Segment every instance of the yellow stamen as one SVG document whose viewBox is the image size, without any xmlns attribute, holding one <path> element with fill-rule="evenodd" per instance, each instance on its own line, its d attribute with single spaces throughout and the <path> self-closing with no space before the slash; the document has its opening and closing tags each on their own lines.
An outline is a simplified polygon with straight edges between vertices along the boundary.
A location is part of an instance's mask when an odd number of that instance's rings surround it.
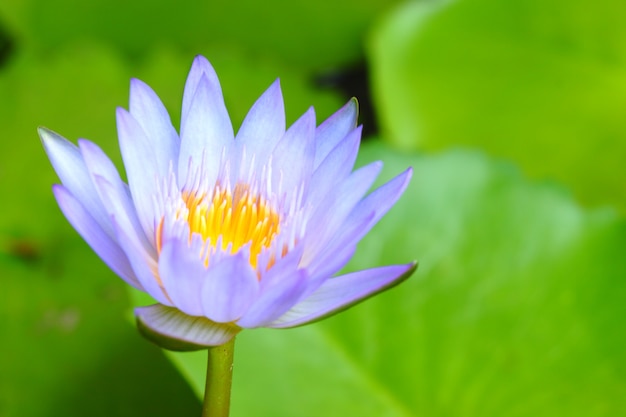
<svg viewBox="0 0 626 417">
<path fill-rule="evenodd" d="M 211 195 L 198 194 L 194 192 L 183 192 L 182 197 L 187 210 L 187 215 L 182 219 L 188 222 L 191 233 L 199 233 L 205 241 L 210 238 L 211 245 L 215 245 L 219 237 L 221 237 L 221 249 L 226 250 L 230 244 L 230 249 L 233 254 L 246 244 L 250 244 L 250 263 L 255 269 L 257 265 L 257 258 L 263 249 L 269 247 L 273 239 L 279 232 L 280 217 L 269 202 L 261 196 L 252 194 L 248 186 L 239 183 L 231 194 L 229 189 L 216 186 Z M 162 219 L 157 228 L 156 235 L 157 250 L 161 252 L 163 221 Z M 205 259 L 205 265 L 210 260 Z"/>
</svg>

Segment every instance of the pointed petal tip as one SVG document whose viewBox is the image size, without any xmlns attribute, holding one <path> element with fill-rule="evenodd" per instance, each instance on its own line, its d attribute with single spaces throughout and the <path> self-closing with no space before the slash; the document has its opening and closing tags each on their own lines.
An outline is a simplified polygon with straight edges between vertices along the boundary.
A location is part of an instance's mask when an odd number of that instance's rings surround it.
<svg viewBox="0 0 626 417">
<path fill-rule="evenodd" d="M 42 143 L 45 148 L 48 143 L 56 141 L 63 141 L 70 142 L 61 135 L 50 129 L 42 126 L 39 126 L 37 129 L 38 134 Z"/>
<path fill-rule="evenodd" d="M 287 328 L 296 327 L 316 322 L 339 313 L 375 295 L 395 287 L 409 278 L 417 268 L 418 262 L 414 261 L 407 264 L 393 265 L 363 270 L 329 279 L 315 292 L 281 317 L 268 325 L 268 327 L 281 328 Z"/>
<path fill-rule="evenodd" d="M 197 54 L 194 58 L 192 66 L 193 65 L 210 65 L 208 59 L 204 56 L 201 54 Z"/>
<path fill-rule="evenodd" d="M 240 332 L 241 328 L 229 323 L 215 323 L 204 317 L 196 317 L 187 315 L 173 307 L 169 307 L 159 304 L 136 308 L 135 313 L 137 328 L 144 337 L 163 348 L 174 351 L 192 351 L 206 349 L 214 346 L 218 346 L 228 342 Z"/>
</svg>

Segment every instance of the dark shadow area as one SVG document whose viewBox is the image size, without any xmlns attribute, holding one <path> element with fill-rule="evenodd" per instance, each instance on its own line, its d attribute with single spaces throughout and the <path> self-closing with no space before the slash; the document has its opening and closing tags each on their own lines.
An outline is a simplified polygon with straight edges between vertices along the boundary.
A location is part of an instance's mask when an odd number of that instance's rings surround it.
<svg viewBox="0 0 626 417">
<path fill-rule="evenodd" d="M 83 416 L 98 417 L 149 416 L 153 417 L 190 416 L 199 416 L 201 412 L 201 404 L 187 383 L 159 348 L 144 340 L 129 326 L 125 329 L 121 343 L 114 343 L 115 350 L 109 351 L 107 356 L 92 369 L 84 369 L 72 377 L 76 380 L 66 382 L 67 386 L 72 388 L 72 392 L 63 392 L 51 406 L 48 416 Z"/>
<path fill-rule="evenodd" d="M 366 61 L 362 60 L 360 62 L 338 70 L 319 74 L 315 76 L 313 81 L 315 86 L 324 89 L 330 89 L 335 90 L 345 97 L 346 101 L 355 96 L 359 103 L 359 124 L 363 124 L 363 137 L 366 139 L 378 133 L 378 128 L 369 81 L 369 73 Z"/>
<path fill-rule="evenodd" d="M 15 38 L 11 37 L 9 33 L 6 29 L 4 24 L 0 20 L 0 68 L 2 68 L 8 61 L 10 57 L 13 53 L 15 48 Z"/>
</svg>

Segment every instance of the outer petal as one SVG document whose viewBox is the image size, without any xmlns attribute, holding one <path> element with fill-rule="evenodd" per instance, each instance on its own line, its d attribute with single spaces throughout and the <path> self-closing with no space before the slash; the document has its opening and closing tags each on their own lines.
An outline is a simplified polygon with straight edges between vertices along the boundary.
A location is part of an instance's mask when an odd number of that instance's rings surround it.
<svg viewBox="0 0 626 417">
<path fill-rule="evenodd" d="M 251 328 L 263 326 L 275 320 L 299 302 L 309 285 L 307 270 L 298 270 L 298 264 L 301 254 L 300 248 L 296 248 L 279 261 L 261 278 L 261 293 L 247 312 L 237 323 L 241 327 Z"/>
<path fill-rule="evenodd" d="M 100 226 L 87 211 L 84 207 L 64 186 L 57 185 L 53 187 L 53 192 L 62 211 L 70 223 L 103 261 L 119 276 L 132 286 L 143 291 L 143 288 L 136 277 L 127 257 L 116 241 L 111 238 Z"/>
<path fill-rule="evenodd" d="M 162 147 L 155 141 L 150 140 L 140 125 L 131 114 L 124 109 L 117 108 L 117 124 L 120 147 L 129 182 L 129 186 L 138 215 L 146 235 L 154 246 L 154 230 L 157 220 L 154 213 L 153 198 L 157 190 L 158 181 L 168 175 L 170 163 L 176 156 L 169 153 L 171 149 Z"/>
<path fill-rule="evenodd" d="M 407 265 L 397 265 L 381 267 L 348 274 L 327 280 L 322 286 L 310 296 L 277 320 L 267 327 L 282 328 L 293 327 L 313 322 L 335 314 L 346 309 L 371 296 L 393 287 L 408 278 L 418 266 L 415 262 Z"/>
<path fill-rule="evenodd" d="M 208 276 L 208 272 L 200 257 L 203 242 L 199 235 L 194 235 L 194 241 L 190 248 L 188 242 L 173 238 L 167 240 L 161 251 L 159 259 L 159 272 L 164 288 L 175 306 L 184 313 L 193 316 L 203 316 L 203 310 L 201 294 L 201 289 Z"/>
<path fill-rule="evenodd" d="M 138 218 L 134 205 L 127 186 L 122 180 L 114 165 L 98 146 L 91 142 L 86 140 L 79 140 L 79 147 L 89 171 L 92 181 L 95 185 L 100 199 L 110 218 L 115 218 L 118 224 L 129 232 L 134 232 L 137 237 L 148 251 L 152 249 Z"/>
<path fill-rule="evenodd" d="M 302 261 L 302 265 L 307 266 L 311 264 L 317 255 L 334 235 L 344 221 L 370 187 L 380 172 L 382 166 L 382 162 L 374 162 L 353 172 L 351 176 L 337 187 L 337 192 L 329 194 L 326 199 L 318 203 L 317 209 L 310 221 L 308 227 L 316 232 L 314 235 L 310 235 L 306 243 L 306 250 Z"/>
<path fill-rule="evenodd" d="M 320 201 L 326 194 L 337 192 L 334 188 L 337 184 L 346 179 L 352 171 L 358 152 L 361 137 L 362 127 L 359 126 L 348 134 L 326 157 L 315 171 L 311 180 L 311 186 L 308 197 L 308 201 L 315 202 Z"/>
<path fill-rule="evenodd" d="M 357 99 L 353 98 L 339 110 L 320 125 L 316 131 L 316 150 L 314 168 L 316 169 L 329 153 L 348 133 L 356 127 L 358 115 L 358 104 Z"/>
<path fill-rule="evenodd" d="M 232 125 L 224 104 L 219 85 L 203 74 L 197 84 L 193 98 L 181 124 L 181 146 L 178 172 L 179 187 L 183 187 L 186 182 L 191 180 L 188 176 L 191 162 L 197 167 L 205 161 L 206 181 L 210 183 L 215 181 L 220 168 L 221 155 L 224 151 L 228 152 L 235 141 Z M 206 157 L 206 161 L 200 159 Z"/>
<path fill-rule="evenodd" d="M 247 311 L 253 301 L 259 296 L 259 285 L 255 271 L 251 268 L 244 250 L 234 255 L 225 256 L 218 260 L 215 265 L 211 265 L 207 278 L 202 289 L 202 299 L 204 311 L 204 315 L 213 321 L 222 323 L 236 321 Z"/>
<path fill-rule="evenodd" d="M 279 80 L 276 80 L 256 101 L 246 116 L 237 134 L 236 139 L 237 147 L 242 150 L 244 149 L 248 158 L 254 157 L 256 162 L 256 167 L 263 166 L 267 161 L 268 157 L 278 142 L 283 136 L 285 132 L 285 117 L 284 104 Z"/>
<path fill-rule="evenodd" d="M 410 168 L 404 172 L 385 184 L 375 190 L 360 201 L 340 228 L 333 239 L 329 241 L 322 251 L 316 255 L 316 259 L 311 266 L 312 270 L 317 271 L 317 264 L 325 269 L 329 262 L 332 263 L 332 259 L 345 248 L 355 246 L 387 212 L 396 202 L 406 188 L 412 175 L 412 169 Z"/>
<path fill-rule="evenodd" d="M 315 115 L 314 110 L 311 106 L 308 111 L 297 120 L 287 131 L 276 147 L 273 153 L 273 159 L 274 167 L 278 172 L 274 179 L 273 187 L 280 192 L 285 192 L 289 193 L 301 184 L 304 180 L 309 178 L 312 173 L 315 149 Z"/>
<path fill-rule="evenodd" d="M 114 221 L 114 226 L 118 236 L 118 240 L 122 248 L 126 254 L 137 277 L 146 292 L 158 301 L 159 303 L 171 306 L 172 304 L 163 289 L 159 278 L 157 261 L 149 255 L 134 234 L 128 232 L 121 227 Z"/>
<path fill-rule="evenodd" d="M 162 153 L 168 157 L 161 163 L 165 164 L 164 168 L 168 168 L 169 160 L 172 159 L 176 165 L 176 157 L 179 152 L 180 140 L 177 133 L 172 124 L 168 113 L 161 101 L 154 91 L 148 85 L 137 79 L 132 79 L 131 81 L 129 110 L 135 119 L 139 123 L 146 135 L 154 145 L 160 149 Z"/>
<path fill-rule="evenodd" d="M 156 304 L 149 306 L 136 308 L 135 312 L 138 329 L 147 338 L 163 348 L 176 351 L 188 351 L 204 349 L 208 347 L 221 345 L 232 339 L 241 329 L 230 324 L 215 323 L 203 317 L 195 317 L 186 315 L 175 308 Z"/>
<path fill-rule="evenodd" d="M 44 147 L 55 170 L 61 181 L 65 187 L 80 203 L 103 230 L 111 237 L 115 236 L 110 220 L 101 202 L 97 192 L 91 180 L 87 167 L 79 150 L 75 145 L 56 133 L 45 128 L 39 128 L 38 131 Z"/>
</svg>

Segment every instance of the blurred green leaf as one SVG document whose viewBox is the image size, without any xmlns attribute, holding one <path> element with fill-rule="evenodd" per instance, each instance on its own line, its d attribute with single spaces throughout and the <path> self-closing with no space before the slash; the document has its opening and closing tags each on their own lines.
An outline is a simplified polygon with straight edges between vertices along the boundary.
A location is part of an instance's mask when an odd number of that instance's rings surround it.
<svg viewBox="0 0 626 417">
<path fill-rule="evenodd" d="M 0 113 L 3 139 L 0 145 L 0 192 L 3 196 L 0 220 L 0 275 L 2 282 L 0 301 L 0 414 L 4 417 L 33 416 L 200 415 L 200 403 L 159 350 L 143 342 L 125 319 L 129 305 L 124 283 L 101 262 L 63 218 L 51 192 L 51 183 L 58 182 L 36 134 L 36 125 L 47 124 L 75 139 L 78 134 L 114 137 L 113 115 L 116 102 L 126 95 L 128 79 L 124 66 L 112 55 L 90 48 L 72 50 L 67 56 L 42 59 L 21 55 L 0 75 Z"/>
<path fill-rule="evenodd" d="M 623 117 L 626 101 L 626 10 L 620 0 L 608 0 L 592 5 L 583 1 L 552 1 L 528 0 L 505 2 L 494 0 L 465 0 L 460 1 L 410 2 L 394 11 L 373 31 L 369 44 L 369 53 L 382 127 L 391 141 L 406 148 L 436 150 L 458 145 L 478 147 L 494 155 L 516 161 L 530 177 L 555 179 L 568 185 L 583 202 L 593 204 L 617 204 L 622 210 L 626 209 L 626 176 L 622 165 L 626 155 L 626 124 Z"/>
<path fill-rule="evenodd" d="M 586 211 L 575 205 L 567 194 L 553 186 L 527 182 L 511 165 L 495 162 L 475 152 L 459 151 L 433 156 L 413 156 L 394 153 L 377 144 L 363 146 L 361 162 L 384 159 L 387 177 L 412 164 L 415 178 L 399 203 L 361 244 L 349 270 L 419 259 L 421 268 L 406 283 L 333 318 L 306 327 L 282 331 L 267 329 L 241 332 L 236 348 L 232 416 L 445 416 L 618 416 L 626 406 L 626 334 L 620 325 L 626 311 L 626 258 L 622 257 L 626 241 L 626 224 L 610 211 Z M 200 396 L 204 385 L 205 353 L 169 354 Z"/>
<path fill-rule="evenodd" d="M 225 44 L 242 46 L 252 57 L 272 57 L 288 64 L 311 70 L 328 69 L 354 63 L 362 58 L 362 37 L 368 25 L 382 12 L 398 1 L 364 0 L 352 0 L 341 2 L 328 0 L 313 2 L 303 0 L 287 2 L 277 0 L 260 2 L 251 0 L 233 2 L 221 0 L 211 1 L 190 0 L 171 2 L 104 0 L 93 1 L 65 0 L 51 2 L 44 0 L 24 0 L 0 5 L 0 16 L 4 15 L 17 34 L 43 50 L 59 48 L 78 39 L 88 39 L 109 44 L 135 58 L 144 56 L 157 46 L 171 45 L 182 51 L 190 54 Z"/>
</svg>

